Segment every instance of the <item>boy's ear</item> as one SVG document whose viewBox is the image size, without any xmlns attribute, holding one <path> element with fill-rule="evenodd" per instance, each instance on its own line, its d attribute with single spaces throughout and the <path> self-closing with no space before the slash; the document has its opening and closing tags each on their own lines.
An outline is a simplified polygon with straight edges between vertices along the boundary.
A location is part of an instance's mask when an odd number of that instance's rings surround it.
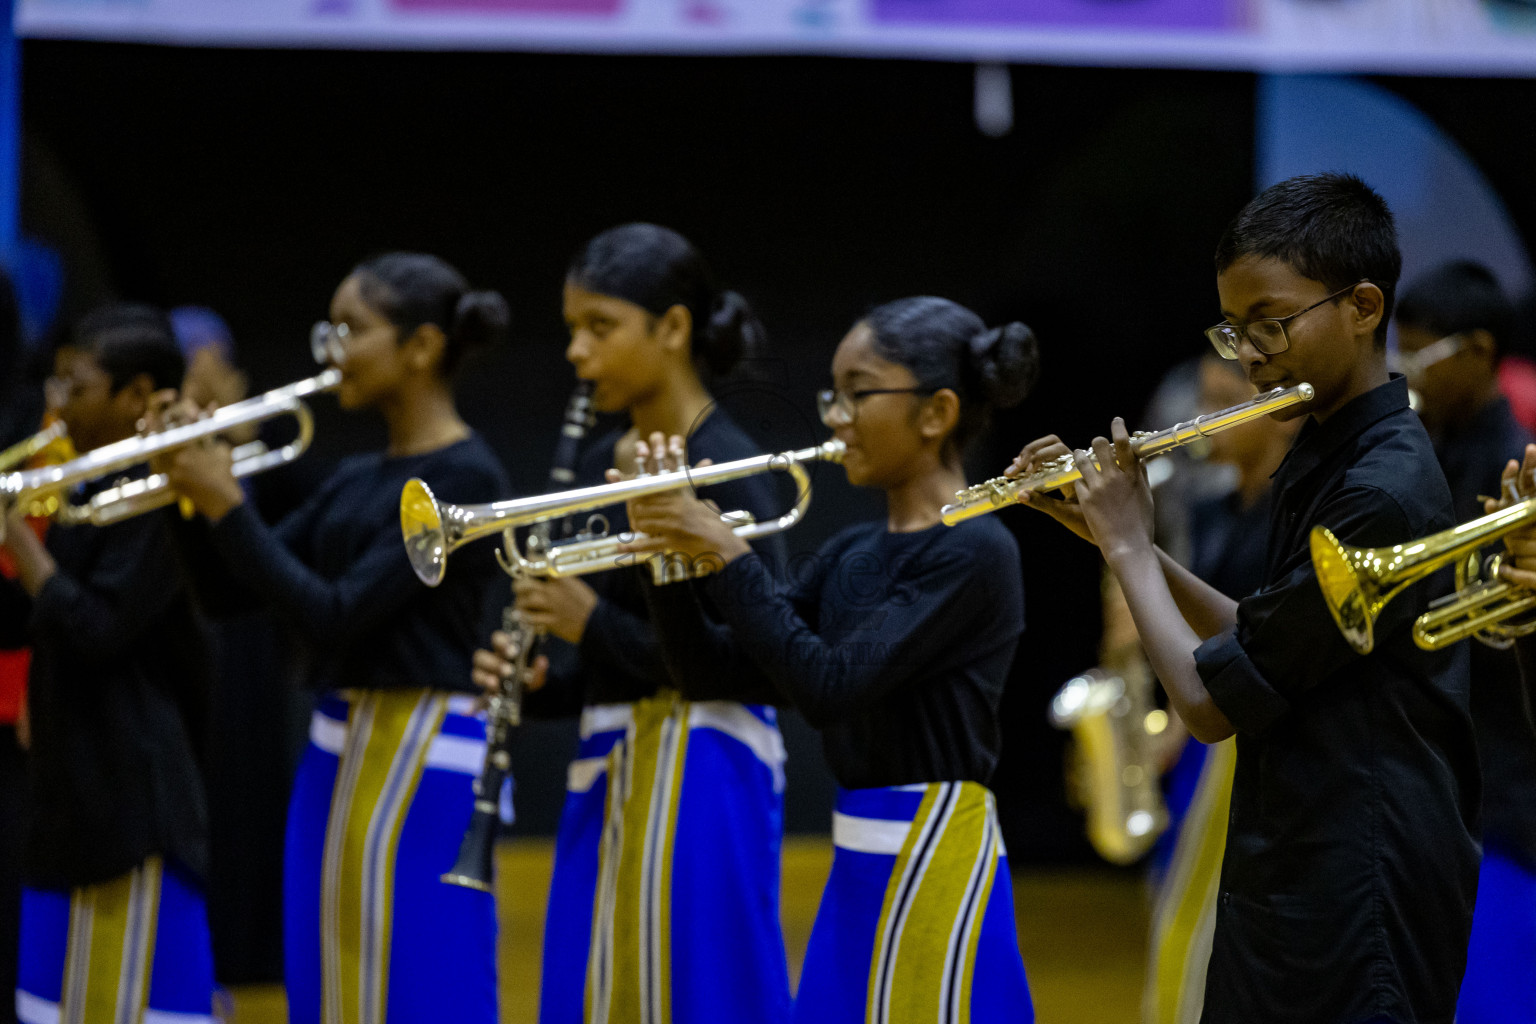
<svg viewBox="0 0 1536 1024">
<path fill-rule="evenodd" d="M 132 378 L 112 396 L 112 401 L 119 406 L 124 415 L 137 419 L 144 416 L 149 407 L 151 397 L 156 393 L 157 389 L 150 374 L 146 373 L 139 373 Z"/>
<path fill-rule="evenodd" d="M 1498 354 L 1498 346 L 1492 334 L 1485 329 L 1479 328 L 1466 332 L 1463 349 L 1475 353 L 1478 357 L 1486 360 L 1491 364 L 1497 363 Z"/>
<path fill-rule="evenodd" d="M 1355 321 L 1357 329 L 1362 333 L 1374 334 L 1382 319 L 1385 306 L 1385 295 L 1378 286 L 1370 282 L 1363 282 L 1355 287 L 1351 297 L 1356 312 Z"/>
</svg>

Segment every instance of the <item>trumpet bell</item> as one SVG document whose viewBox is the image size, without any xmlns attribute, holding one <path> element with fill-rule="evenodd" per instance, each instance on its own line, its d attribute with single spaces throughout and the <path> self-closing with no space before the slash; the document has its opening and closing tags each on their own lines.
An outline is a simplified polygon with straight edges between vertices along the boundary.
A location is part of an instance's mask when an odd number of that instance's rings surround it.
<svg viewBox="0 0 1536 1024">
<path fill-rule="evenodd" d="M 1374 590 L 1370 578 L 1369 558 L 1376 553 L 1369 549 L 1352 548 L 1343 544 L 1325 527 L 1316 527 L 1309 537 L 1311 557 L 1321 590 L 1333 619 L 1350 646 L 1359 653 L 1368 653 L 1374 646 L 1373 625 L 1381 604 L 1372 601 L 1368 590 Z"/>
<path fill-rule="evenodd" d="M 408 559 L 415 574 L 426 585 L 434 587 L 440 584 L 444 578 L 449 548 L 440 505 L 425 482 L 416 477 L 407 482 L 402 492 L 400 506 L 400 521 Z"/>
</svg>

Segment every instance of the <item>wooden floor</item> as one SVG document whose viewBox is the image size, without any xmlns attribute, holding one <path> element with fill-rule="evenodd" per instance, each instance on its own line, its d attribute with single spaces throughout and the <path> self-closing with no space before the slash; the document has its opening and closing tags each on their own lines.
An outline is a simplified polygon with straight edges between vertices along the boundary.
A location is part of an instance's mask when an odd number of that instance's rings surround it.
<svg viewBox="0 0 1536 1024">
<path fill-rule="evenodd" d="M 1076 869 L 1025 872 L 1015 876 L 1016 919 L 1039 1024 L 1133 1024 L 1138 1018 L 1147 920 L 1144 890 L 1137 878 L 1107 871 Z M 504 843 L 498 855 L 502 1018 L 505 1024 L 534 1024 L 536 1017 L 544 908 L 550 874 L 552 843 L 524 840 Z M 782 914 L 792 976 L 796 980 L 821 891 L 830 867 L 831 847 L 827 839 L 789 838 L 784 845 Z M 280 989 L 249 989 L 235 992 L 232 1024 L 281 1024 L 286 1016 Z"/>
</svg>

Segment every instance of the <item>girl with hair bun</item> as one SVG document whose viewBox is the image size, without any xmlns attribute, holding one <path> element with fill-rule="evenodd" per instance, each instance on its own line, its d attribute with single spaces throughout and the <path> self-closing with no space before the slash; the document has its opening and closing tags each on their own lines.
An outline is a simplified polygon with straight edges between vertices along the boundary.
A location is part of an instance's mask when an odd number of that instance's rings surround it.
<svg viewBox="0 0 1536 1024">
<path fill-rule="evenodd" d="M 939 510 L 964 483 L 961 455 L 995 409 L 1022 401 L 1037 375 L 1038 351 L 1032 331 L 1018 323 L 988 330 L 976 314 L 946 299 L 917 296 L 880 306 L 858 322 L 839 344 L 832 363 L 834 387 L 819 395 L 822 420 L 847 447 L 844 465 L 850 483 L 885 492 L 887 519 L 850 527 L 826 542 L 815 562 L 785 585 L 695 497 L 681 491 L 630 503 L 630 521 L 657 546 L 724 565 L 694 587 L 722 621 L 703 616 L 695 596 L 667 587 L 649 594 L 667 657 L 691 685 L 685 696 L 705 700 L 709 681 L 732 680 L 738 689 L 755 686 L 793 703 L 822 734 L 826 757 L 840 786 L 833 823 L 834 861 L 808 947 L 793 1019 L 808 1023 L 878 1020 L 1028 1021 L 1033 1015 L 1013 921 L 1011 887 L 992 795 L 986 787 L 1000 752 L 999 702 L 1024 621 L 1019 551 L 1010 533 L 989 516 L 945 528 Z M 671 465 L 673 443 L 651 436 L 642 455 L 651 470 Z"/>
<path fill-rule="evenodd" d="M 723 679 L 711 680 L 709 700 L 689 701 L 662 656 L 642 593 L 650 572 L 635 569 L 564 580 L 517 580 L 517 612 L 559 641 L 551 645 L 549 683 L 524 699 L 525 715 L 580 714 L 580 749 L 569 771 L 546 919 L 540 1024 L 577 1024 L 589 1020 L 754 1024 L 782 1024 L 790 1012 L 789 983 L 778 911 L 784 748 L 772 702 L 747 702 Z M 567 269 L 563 306 L 571 337 L 566 353 L 579 379 L 591 382 L 595 409 L 624 416 L 628 423 L 592 444 L 577 470 L 578 485 L 602 483 L 614 469 L 633 470 L 638 440 L 653 433 L 686 436 L 695 456 L 722 462 L 763 453 L 717 406 L 704 380 L 727 372 L 763 343 L 763 330 L 743 297 L 718 287 L 697 248 L 673 230 L 650 224 L 627 224 L 601 233 L 583 246 Z M 783 511 L 768 481 L 758 477 L 702 490 L 725 511 L 746 510 L 762 521 Z M 476 653 L 476 681 L 491 689 L 510 668 L 508 636 L 497 633 L 494 650 Z M 783 542 L 771 537 L 761 549 L 769 562 L 781 559 Z M 628 528 L 620 509 L 608 512 L 611 533 Z"/>
<path fill-rule="evenodd" d="M 472 811 L 472 785 L 483 758 L 484 730 L 468 680 L 471 652 L 497 613 L 500 575 L 489 550 L 467 551 L 439 589 L 419 584 L 400 546 L 399 495 L 412 476 L 461 502 L 488 502 L 504 497 L 509 487 L 497 457 L 457 414 L 451 376 L 466 355 L 505 332 L 509 312 L 500 294 L 471 290 L 458 272 L 436 256 L 395 251 L 358 264 L 333 293 L 328 321 L 316 325 L 315 340 L 343 372 L 337 396 L 342 409 L 375 411 L 389 431 L 385 451 L 346 459 L 307 502 L 275 526 L 264 524 L 232 474 L 227 445 L 183 448 L 165 468 L 178 491 L 192 502 L 202 521 L 180 531 L 206 605 L 216 613 L 266 603 L 287 616 L 309 644 L 310 683 L 322 693 L 291 797 L 285 860 L 285 981 L 292 1024 L 497 1024 L 496 919 L 492 895 L 442 883 Z"/>
</svg>

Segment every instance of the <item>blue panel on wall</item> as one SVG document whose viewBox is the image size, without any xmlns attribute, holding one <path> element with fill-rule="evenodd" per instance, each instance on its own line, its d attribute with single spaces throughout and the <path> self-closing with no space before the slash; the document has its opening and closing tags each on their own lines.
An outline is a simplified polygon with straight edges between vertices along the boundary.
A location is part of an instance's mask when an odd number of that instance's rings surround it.
<svg viewBox="0 0 1536 1024">
<path fill-rule="evenodd" d="M 1258 85 L 1256 167 L 1260 188 L 1297 174 L 1345 170 L 1359 175 L 1385 196 L 1397 217 L 1404 260 L 1404 282 L 1449 259 L 1470 258 L 1490 266 L 1511 295 L 1525 295 L 1533 286 L 1531 259 L 1499 196 L 1466 152 L 1414 106 L 1374 84 L 1346 77 L 1277 75 L 1264 77 Z"/>
</svg>

